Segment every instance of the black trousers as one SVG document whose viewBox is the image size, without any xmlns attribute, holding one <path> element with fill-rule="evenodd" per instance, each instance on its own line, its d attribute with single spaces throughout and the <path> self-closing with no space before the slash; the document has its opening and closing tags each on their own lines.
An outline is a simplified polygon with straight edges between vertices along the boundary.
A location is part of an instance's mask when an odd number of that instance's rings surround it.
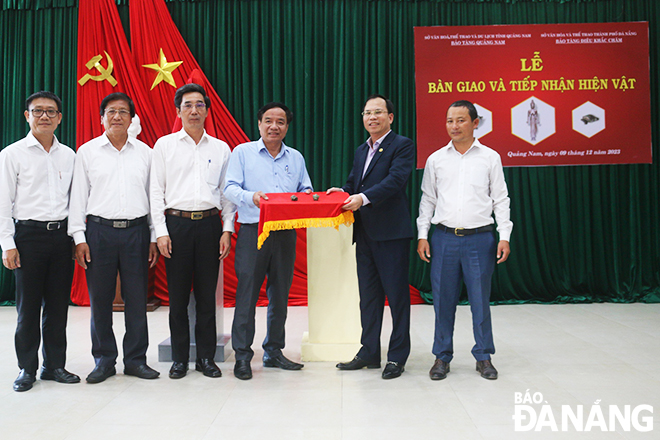
<svg viewBox="0 0 660 440">
<path fill-rule="evenodd" d="M 16 305 L 18 316 L 15 338 L 15 345 L 19 368 L 35 374 L 39 366 L 38 351 L 43 333 L 43 365 L 48 369 L 64 368 L 66 360 L 66 329 L 68 309 L 73 271 L 72 248 L 71 240 L 66 231 L 66 222 L 61 229 L 50 231 L 41 228 L 17 224 L 14 238 L 20 257 L 21 267 L 14 270 L 16 281 Z"/>
<path fill-rule="evenodd" d="M 392 317 L 393 327 L 389 343 L 387 360 L 405 364 L 411 350 L 410 333 L 410 296 L 408 280 L 410 239 L 403 239 L 383 241 L 375 241 L 370 239 L 360 224 L 356 224 L 356 259 L 359 289 L 362 332 L 361 341 L 362 347 L 357 355 L 364 360 L 378 362 L 381 357 L 380 336 L 384 311 L 385 297 L 388 300 Z"/>
<path fill-rule="evenodd" d="M 118 353 L 113 327 L 113 301 L 115 296 L 117 273 L 119 272 L 121 280 L 121 295 L 125 305 L 124 317 L 126 330 L 123 341 L 124 366 L 137 366 L 146 363 L 146 351 L 148 347 L 148 333 L 146 311 L 148 283 L 148 257 L 150 238 L 149 228 L 147 223 L 124 229 L 116 229 L 110 226 L 88 221 L 86 235 L 87 242 L 90 249 L 91 259 L 86 274 L 91 306 L 91 328 L 92 352 L 96 365 L 106 367 L 115 365 Z"/>
<path fill-rule="evenodd" d="M 219 267 L 219 242 L 222 232 L 221 219 L 216 215 L 197 220 L 167 215 L 166 222 L 172 245 L 171 258 L 165 259 L 166 265 L 170 306 L 169 320 L 172 346 L 172 357 L 174 362 L 188 362 L 190 341 L 188 313 L 187 309 L 192 286 L 196 303 L 196 318 L 195 333 L 197 357 L 203 359 L 214 359 L 217 337 L 215 308 L 216 304 L 216 290 Z"/>
<path fill-rule="evenodd" d="M 272 231 L 261 249 L 257 251 L 258 224 L 243 224 L 238 233 L 235 253 L 235 269 L 238 280 L 235 311 L 232 329 L 232 345 L 235 352 L 236 360 L 251 360 L 254 354 L 251 348 L 255 332 L 255 308 L 264 279 L 267 275 L 267 294 L 269 302 L 267 313 L 267 335 L 263 343 L 264 352 L 271 357 L 279 355 L 285 344 L 285 325 L 289 292 L 292 282 L 296 251 L 296 230 Z"/>
</svg>

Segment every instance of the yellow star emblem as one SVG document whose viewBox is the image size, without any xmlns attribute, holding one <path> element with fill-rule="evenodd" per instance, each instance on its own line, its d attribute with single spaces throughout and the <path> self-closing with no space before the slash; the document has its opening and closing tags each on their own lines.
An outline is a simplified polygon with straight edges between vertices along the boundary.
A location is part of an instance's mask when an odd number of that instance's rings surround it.
<svg viewBox="0 0 660 440">
<path fill-rule="evenodd" d="M 164 81 L 170 85 L 175 88 L 177 87 L 175 81 L 173 77 L 172 72 L 183 63 L 182 61 L 172 62 L 168 63 L 162 48 L 161 47 L 159 58 L 159 64 L 153 64 L 143 65 L 143 67 L 154 70 L 158 72 L 150 90 L 153 90 L 160 82 Z"/>
</svg>

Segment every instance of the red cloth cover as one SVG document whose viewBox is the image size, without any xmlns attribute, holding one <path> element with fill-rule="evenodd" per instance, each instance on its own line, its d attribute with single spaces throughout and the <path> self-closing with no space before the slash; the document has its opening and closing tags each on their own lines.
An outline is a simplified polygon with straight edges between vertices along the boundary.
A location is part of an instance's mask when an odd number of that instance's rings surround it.
<svg viewBox="0 0 660 440">
<path fill-rule="evenodd" d="M 260 203 L 260 217 L 258 233 L 258 246 L 259 250 L 271 231 L 291 229 L 300 229 L 310 227 L 333 227 L 337 228 L 342 224 L 348 226 L 354 222 L 353 212 L 341 209 L 346 199 L 346 194 L 342 192 L 335 192 L 328 195 L 324 192 L 311 194 L 301 193 L 271 193 L 267 194 L 268 199 L 263 199 Z M 291 200 L 293 195 L 297 200 Z M 319 200 L 314 200 L 315 195 Z"/>
</svg>

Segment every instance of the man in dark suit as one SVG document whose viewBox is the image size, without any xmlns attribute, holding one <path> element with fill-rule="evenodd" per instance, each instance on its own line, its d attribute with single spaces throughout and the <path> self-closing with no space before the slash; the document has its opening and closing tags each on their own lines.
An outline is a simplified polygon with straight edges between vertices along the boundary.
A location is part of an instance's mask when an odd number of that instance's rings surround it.
<svg viewBox="0 0 660 440">
<path fill-rule="evenodd" d="M 380 368 L 380 335 L 384 310 L 385 297 L 389 302 L 393 323 L 388 352 L 388 362 L 382 374 L 383 379 L 391 379 L 401 376 L 410 351 L 410 298 L 408 281 L 409 249 L 412 236 L 411 222 L 405 187 L 414 166 L 415 148 L 412 141 L 391 131 L 391 125 L 394 118 L 392 101 L 381 95 L 371 95 L 365 103 L 362 112 L 364 126 L 371 137 L 357 149 L 352 170 L 343 188 L 329 188 L 327 192 L 343 191 L 349 194 L 343 209 L 355 211 L 355 219 L 353 240 L 356 244 L 356 257 L 359 288 L 362 331 L 361 341 L 362 347 L 352 361 L 337 364 L 337 368 L 344 370 L 356 370 L 364 368 Z"/>
</svg>

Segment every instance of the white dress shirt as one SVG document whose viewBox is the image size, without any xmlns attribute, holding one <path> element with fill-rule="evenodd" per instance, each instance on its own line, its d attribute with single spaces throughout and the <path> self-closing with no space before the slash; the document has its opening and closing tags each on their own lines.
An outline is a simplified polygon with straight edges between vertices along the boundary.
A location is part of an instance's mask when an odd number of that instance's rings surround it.
<svg viewBox="0 0 660 440">
<path fill-rule="evenodd" d="M 71 193 L 68 228 L 68 232 L 74 239 L 76 245 L 85 242 L 86 220 L 88 214 L 113 220 L 131 220 L 150 214 L 149 197 L 149 176 L 151 167 L 152 151 L 149 146 L 130 136 L 121 150 L 117 150 L 104 133 L 79 147 L 76 158 Z M 156 241 L 153 229 L 150 223 L 152 243 Z"/>
<path fill-rule="evenodd" d="M 209 135 L 205 131 L 198 145 L 184 130 L 161 137 L 154 146 L 150 187 L 151 213 L 154 226 L 157 237 L 169 235 L 166 224 L 164 210 L 173 209 L 188 211 L 202 211 L 216 208 L 222 211 L 223 231 L 234 232 L 235 205 L 226 198 L 223 193 L 226 172 L 231 151 L 226 143 Z"/>
<path fill-rule="evenodd" d="M 69 198 L 75 155 L 72 149 L 62 144 L 53 135 L 53 144 L 48 153 L 30 131 L 26 137 L 4 148 L 0 153 L 0 245 L 4 251 L 16 248 L 14 240 L 14 220 L 59 221 L 68 217 Z"/>
<path fill-rule="evenodd" d="M 427 160 L 421 185 L 422 193 L 417 221 L 418 239 L 428 239 L 428 233 L 431 224 L 440 224 L 452 228 L 462 228 L 471 229 L 493 224 L 493 211 L 497 222 L 497 229 L 501 240 L 509 241 L 513 225 L 510 219 L 510 204 L 500 156 L 497 152 L 483 145 L 477 139 L 464 154 L 460 154 L 451 143 L 431 154 Z"/>
</svg>

